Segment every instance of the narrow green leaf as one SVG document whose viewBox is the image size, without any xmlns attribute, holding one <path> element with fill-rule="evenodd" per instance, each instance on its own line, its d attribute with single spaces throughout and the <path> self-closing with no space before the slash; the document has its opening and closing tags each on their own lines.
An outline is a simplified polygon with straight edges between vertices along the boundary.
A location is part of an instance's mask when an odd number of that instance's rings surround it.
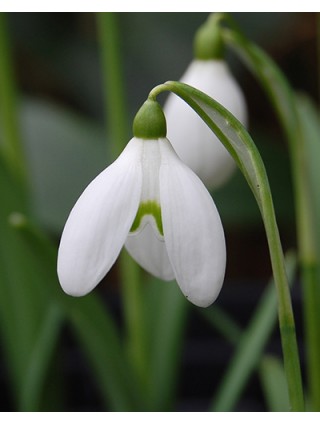
<svg viewBox="0 0 320 425">
<path fill-rule="evenodd" d="M 39 260 L 34 266 L 42 282 L 46 282 L 46 287 L 52 302 L 59 307 L 64 317 L 70 322 L 81 347 L 86 354 L 93 370 L 107 409 L 117 411 L 125 411 L 136 410 L 143 405 L 143 400 L 139 399 L 139 395 L 136 391 L 136 383 L 125 354 L 114 322 L 106 306 L 97 295 L 93 294 L 80 298 L 74 298 L 64 294 L 57 279 L 56 268 L 56 248 L 48 238 L 34 226 L 25 220 L 16 226 L 16 230 L 34 258 Z"/>
<path fill-rule="evenodd" d="M 314 217 L 313 216 L 314 229 L 316 236 L 316 241 L 317 257 L 320 258 L 320 193 L 319 189 L 320 173 L 319 161 L 320 157 L 320 112 L 310 98 L 309 99 L 306 95 L 298 94 L 295 97 L 295 103 L 299 121 L 302 130 L 303 140 L 300 141 L 305 151 L 305 168 L 309 185 L 312 192 L 312 202 Z"/>
<path fill-rule="evenodd" d="M 39 330 L 37 339 L 35 343 L 30 357 L 28 366 L 26 369 L 26 374 L 21 391 L 20 411 L 41 411 L 41 400 L 45 383 L 45 379 L 53 359 L 53 355 L 57 344 L 62 322 L 62 316 L 60 308 L 53 303 L 49 308 L 42 324 L 42 328 Z"/>
<path fill-rule="evenodd" d="M 4 348 L 13 386 L 13 391 L 18 400 L 25 373 L 26 365 L 41 322 L 47 306 L 44 284 L 37 277 L 37 271 L 29 252 L 20 242 L 15 231 L 9 223 L 9 216 L 15 211 L 27 211 L 26 195 L 24 189 L 0 158 L 0 199 L 1 203 L 0 214 L 0 284 L 1 328 L 4 341 Z"/>
<path fill-rule="evenodd" d="M 11 52 L 10 37 L 8 33 L 7 22 L 7 16 L 3 11 L 0 15 L 0 149 L 8 165 L 11 169 L 18 177 L 22 184 L 26 176 L 26 172 L 23 154 L 23 149 L 20 138 L 18 122 L 16 110 L 17 110 L 17 96 L 14 75 L 14 66 Z"/>
<path fill-rule="evenodd" d="M 179 288 L 174 282 L 164 282 L 157 279 L 151 279 L 148 283 L 148 291 L 146 295 L 147 304 L 146 309 L 146 317 L 148 317 L 148 346 L 150 349 L 150 363 L 148 395 L 150 402 L 149 408 L 153 411 L 169 411 L 175 408 L 175 392 L 177 388 L 178 377 L 185 326 L 186 319 L 189 305 Z"/>
<path fill-rule="evenodd" d="M 263 357 L 260 363 L 259 371 L 266 402 L 268 407 L 269 411 L 274 412 L 290 412 L 290 406 L 287 388 L 286 383 L 286 379 L 284 370 L 282 362 L 277 358 L 273 356 L 268 355 Z"/>
<path fill-rule="evenodd" d="M 80 299 L 71 299 L 65 304 L 69 318 L 80 343 L 90 362 L 105 401 L 106 406 L 108 410 L 119 411 L 127 411 L 144 410 L 144 400 L 140 399 L 141 395 L 137 390 L 137 384 L 133 373 L 127 358 L 123 352 L 116 329 L 112 320 L 106 312 L 106 306 L 93 294 Z"/>
<path fill-rule="evenodd" d="M 276 293 L 273 281 L 270 281 L 261 299 L 249 324 L 242 334 L 236 347 L 236 351 L 228 368 L 224 375 L 222 383 L 214 397 L 212 405 L 212 410 L 217 411 L 232 411 L 236 404 L 246 383 L 252 372 L 257 366 L 265 345 L 273 329 L 277 319 L 277 304 Z M 286 265 L 289 281 L 292 285 L 296 268 L 296 256 L 292 253 L 288 253 L 286 257 Z"/>
<path fill-rule="evenodd" d="M 281 122 L 288 137 L 288 141 L 292 144 L 292 148 L 295 149 L 297 142 L 295 133 L 297 124 L 293 100 L 293 95 L 290 87 L 285 77 L 271 58 L 260 48 L 245 37 L 238 29 L 234 31 L 228 28 L 223 28 L 222 35 L 225 43 L 235 51 L 245 63 L 261 84 L 279 117 Z"/>
<path fill-rule="evenodd" d="M 1 313 L 0 313 L 2 336 L 4 343 L 4 352 L 9 370 L 9 375 L 15 402 L 20 407 L 25 378 L 28 373 L 28 368 L 34 353 L 34 346 L 37 342 L 43 319 L 50 304 L 42 281 L 37 275 L 37 269 L 28 249 L 26 250 L 16 233 L 8 221 L 9 215 L 17 211 L 26 213 L 29 209 L 27 187 L 27 176 L 23 145 L 21 141 L 17 108 L 17 91 L 15 85 L 13 60 L 11 54 L 11 47 L 6 22 L 6 15 L 1 12 L 0 17 L 0 157 L 0 235 L 0 300 Z M 34 396 L 36 392 L 33 385 L 30 389 L 30 395 Z M 51 340 L 49 333 L 47 341 Z"/>
<path fill-rule="evenodd" d="M 320 315 L 315 298 L 315 290 L 318 286 L 318 279 L 320 267 L 319 262 L 319 255 L 316 238 L 319 234 L 315 230 L 318 226 L 318 222 L 314 213 L 317 208 L 314 203 L 314 195 L 311 181 L 310 170 L 315 157 L 311 159 L 307 151 L 310 147 L 310 133 L 311 113 L 307 124 L 301 116 L 300 102 L 295 100 L 294 93 L 284 75 L 271 58 L 258 47 L 237 30 L 223 29 L 223 37 L 225 41 L 244 61 L 256 77 L 267 94 L 278 116 L 287 138 L 291 160 L 292 174 L 294 185 L 295 202 L 299 251 L 299 257 L 301 262 L 303 291 L 304 291 L 304 309 L 307 350 L 311 356 L 308 362 L 308 377 L 311 393 L 310 400 L 314 410 L 320 410 L 320 369 L 318 359 L 320 355 L 320 340 L 315 335 L 314 331 L 318 326 Z M 320 140 L 318 135 L 315 140 Z M 314 127 L 319 127 L 317 123 Z"/>
<path fill-rule="evenodd" d="M 305 203 L 301 208 L 305 211 L 303 225 L 303 229 L 305 233 L 303 241 L 303 253 L 301 261 L 301 273 L 303 284 L 303 294 L 305 327 L 308 383 L 310 387 L 310 408 L 314 411 L 319 411 L 320 407 L 320 366 L 319 362 L 320 352 L 320 329 L 319 325 L 320 315 L 319 309 L 320 301 L 320 199 L 319 189 L 320 171 L 319 165 L 320 151 L 320 119 L 319 112 L 311 102 L 311 101 L 304 96 L 296 96 L 295 100 L 298 118 L 302 131 L 302 138 L 300 143 L 302 147 L 305 160 L 304 169 L 305 173 L 302 177 L 308 185 L 309 192 L 306 194 Z"/>
<path fill-rule="evenodd" d="M 201 309 L 200 312 L 208 321 L 214 327 L 230 342 L 234 344 L 238 342 L 240 338 L 242 333 L 242 329 L 238 326 L 234 319 L 231 318 L 229 314 L 228 314 L 220 307 L 216 304 L 215 304 L 209 308 L 205 309 Z"/>
</svg>

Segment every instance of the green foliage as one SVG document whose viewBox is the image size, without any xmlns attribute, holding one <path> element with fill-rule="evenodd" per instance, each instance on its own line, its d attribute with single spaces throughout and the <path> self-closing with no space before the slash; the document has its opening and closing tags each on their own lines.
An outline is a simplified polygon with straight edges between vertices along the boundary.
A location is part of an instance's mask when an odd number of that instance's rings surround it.
<svg viewBox="0 0 320 425">
<path fill-rule="evenodd" d="M 261 379 L 264 392 L 269 411 L 276 412 L 286 412 L 290 411 L 290 406 L 287 389 L 286 383 L 286 379 L 284 370 L 282 362 L 278 358 L 268 355 L 270 356 L 264 356 L 261 361 L 260 372 Z"/>
</svg>

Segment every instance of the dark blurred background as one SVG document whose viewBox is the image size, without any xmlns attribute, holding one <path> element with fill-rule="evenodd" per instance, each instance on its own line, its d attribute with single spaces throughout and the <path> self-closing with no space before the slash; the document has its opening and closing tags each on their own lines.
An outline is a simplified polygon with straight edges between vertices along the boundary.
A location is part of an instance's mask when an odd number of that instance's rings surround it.
<svg viewBox="0 0 320 425">
<path fill-rule="evenodd" d="M 64 222 L 70 209 L 87 183 L 113 159 L 107 147 L 108 127 L 105 118 L 101 61 L 95 13 L 11 13 L 8 17 L 16 77 L 21 103 L 21 133 L 23 138 L 31 176 L 34 214 L 44 227 L 58 242 Z M 120 13 L 118 17 L 129 125 L 152 87 L 167 80 L 178 80 L 192 59 L 192 42 L 194 33 L 207 17 L 207 13 Z M 228 311 L 241 327 L 246 325 L 271 274 L 268 251 L 262 222 L 253 197 L 238 171 L 228 185 L 213 195 L 225 227 L 228 252 L 228 261 L 225 285 L 217 302 Z M 315 13 L 233 13 L 234 18 L 247 36 L 262 47 L 276 62 L 296 90 L 306 92 L 315 102 L 319 101 L 319 77 L 317 67 L 317 17 Z M 232 53 L 228 52 L 227 60 L 246 96 L 249 112 L 250 132 L 263 157 L 269 177 L 284 249 L 296 248 L 294 208 L 288 152 L 281 129 L 264 93 L 250 73 Z M 190 311 L 181 365 L 176 410 L 206 410 L 211 396 L 232 356 L 233 348 L 194 310 Z M 71 334 L 66 330 L 62 357 L 68 384 L 66 389 L 68 410 L 103 410 L 98 390 L 83 356 L 76 346 Z M 258 378 L 254 374 L 236 410 L 265 410 Z M 111 286 L 107 282 L 98 289 L 114 311 L 114 315 L 121 320 L 121 300 L 118 290 L 115 267 Z M 297 317 L 302 360 L 304 356 L 301 336 L 300 292 L 298 282 L 294 287 L 293 296 Z M 275 331 L 266 351 L 281 353 L 278 331 Z M 10 410 L 11 399 L 9 395 L 2 398 L 2 410 Z M 6 376 L 3 370 L 1 386 L 6 389 Z"/>
</svg>

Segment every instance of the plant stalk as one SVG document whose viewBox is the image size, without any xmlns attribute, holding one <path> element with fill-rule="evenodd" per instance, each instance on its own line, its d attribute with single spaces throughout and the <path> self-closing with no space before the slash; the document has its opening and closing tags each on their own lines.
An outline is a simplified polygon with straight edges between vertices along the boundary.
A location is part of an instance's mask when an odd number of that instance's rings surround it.
<svg viewBox="0 0 320 425">
<path fill-rule="evenodd" d="M 250 149 L 250 156 L 252 163 L 252 170 L 255 174 L 257 180 L 251 180 L 250 175 L 246 171 L 246 167 L 234 151 L 234 147 L 220 127 L 217 125 L 194 99 L 200 99 L 207 107 L 210 103 L 210 108 L 220 108 L 224 110 L 224 114 L 229 114 L 228 119 L 229 123 L 233 122 L 237 132 L 242 126 L 226 110 L 207 96 L 199 91 L 191 87 L 181 83 L 173 82 L 168 82 L 155 87 L 149 94 L 149 98 L 155 100 L 156 96 L 165 91 L 171 91 L 180 97 L 192 107 L 234 156 L 245 176 L 257 200 L 264 222 L 268 243 L 271 261 L 278 301 L 278 314 L 284 361 L 284 365 L 287 378 L 288 389 L 291 405 L 293 411 L 304 411 L 304 401 L 298 349 L 293 312 L 288 281 L 285 269 L 284 257 L 277 225 L 271 193 L 265 169 L 261 157 L 252 141 L 246 144 L 245 149 Z"/>
<path fill-rule="evenodd" d="M 101 54 L 104 84 L 104 93 L 106 109 L 106 119 L 109 138 L 111 142 L 111 149 L 114 159 L 120 154 L 129 139 L 128 123 L 127 116 L 121 60 L 120 53 L 120 37 L 118 31 L 117 15 L 113 13 L 97 13 L 97 20 L 101 50 Z M 124 250 L 120 256 L 119 261 L 124 313 L 127 335 L 128 354 L 133 363 L 134 368 L 141 385 L 144 386 L 147 378 L 146 355 L 146 345 L 144 328 L 145 324 L 145 320 L 143 315 L 144 309 L 143 300 L 141 272 L 138 266 Z"/>
<path fill-rule="evenodd" d="M 14 78 L 14 70 L 7 27 L 7 17 L 5 13 L 0 13 L 0 127 L 1 131 L 0 138 L 0 149 L 6 161 L 14 173 L 21 181 L 25 183 L 27 174 L 24 159 L 23 149 L 20 141 L 19 126 L 17 108 L 17 95 Z"/>
<path fill-rule="evenodd" d="M 299 358 L 299 354 L 295 328 L 295 324 L 288 282 L 286 274 L 283 253 L 280 238 L 276 221 L 272 199 L 270 195 L 270 191 L 266 191 L 264 198 L 265 217 L 264 221 L 267 237 L 274 278 L 277 291 L 278 303 L 278 311 L 279 323 L 284 359 L 284 364 L 287 380 L 289 397 L 291 404 L 292 411 L 305 411 L 302 381 Z"/>
<path fill-rule="evenodd" d="M 303 305 L 307 358 L 307 376 L 310 393 L 310 403 L 312 410 L 320 411 L 320 333 L 319 328 L 320 312 L 319 308 L 320 292 L 319 283 L 320 265 L 316 239 L 313 196 L 310 190 L 309 172 L 303 133 L 299 121 L 293 92 L 286 79 L 275 63 L 260 49 L 245 38 L 231 22 L 231 26 L 236 31 L 224 30 L 224 37 L 226 42 L 244 61 L 260 82 L 274 107 L 287 138 L 289 149 L 293 179 L 296 214 L 296 223 L 303 296 Z"/>
</svg>

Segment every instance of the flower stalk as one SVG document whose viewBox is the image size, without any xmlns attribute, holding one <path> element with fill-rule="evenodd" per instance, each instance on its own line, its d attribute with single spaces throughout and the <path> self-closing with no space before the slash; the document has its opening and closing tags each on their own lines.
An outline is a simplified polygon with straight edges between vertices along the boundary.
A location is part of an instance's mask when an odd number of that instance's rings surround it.
<svg viewBox="0 0 320 425">
<path fill-rule="evenodd" d="M 261 212 L 266 232 L 278 301 L 278 314 L 284 360 L 288 389 L 291 405 L 293 411 L 304 411 L 304 402 L 299 357 L 292 306 L 288 281 L 285 269 L 284 257 L 275 216 L 274 208 L 270 189 L 264 165 L 258 151 L 249 135 L 240 123 L 223 107 L 203 93 L 183 83 L 168 82 L 154 88 L 149 94 L 149 98 L 155 100 L 160 93 L 170 91 L 179 96 L 191 106 L 211 129 L 229 151 L 239 166 L 255 196 Z M 230 130 L 234 131 L 232 138 Z"/>
<path fill-rule="evenodd" d="M 108 126 L 108 133 L 111 143 L 111 151 L 114 158 L 118 156 L 122 150 L 128 138 L 129 133 L 123 80 L 121 59 L 119 46 L 120 38 L 118 30 L 117 16 L 113 13 L 96 13 L 100 40 L 102 65 L 104 81 L 104 93 L 106 113 L 106 122 Z M 119 260 L 122 289 L 124 312 L 127 332 L 129 357 L 133 359 L 135 369 L 137 374 L 141 381 L 146 382 L 146 348 L 144 327 L 142 287 L 143 281 L 140 269 L 137 265 L 127 253 L 122 252 Z"/>
<path fill-rule="evenodd" d="M 14 78 L 14 73 L 10 48 L 10 43 L 8 39 L 7 22 L 5 13 L 0 13 L 0 67 L 1 71 L 0 76 L 0 121 L 1 133 L 0 148 L 7 162 L 15 174 L 20 178 L 21 182 L 25 183 L 27 175 L 24 159 L 23 151 L 20 139 L 17 109 L 17 96 Z"/>
<path fill-rule="evenodd" d="M 319 255 L 315 230 L 316 226 L 314 198 L 311 192 L 311 181 L 309 165 L 306 157 L 308 149 L 299 116 L 297 105 L 293 91 L 282 72 L 272 60 L 257 46 L 248 40 L 234 25 L 231 19 L 228 19 L 233 29 L 223 29 L 223 37 L 227 45 L 235 51 L 255 76 L 265 91 L 277 114 L 287 139 L 290 156 L 294 188 L 294 195 L 296 211 L 296 223 L 303 294 L 303 304 L 307 353 L 307 377 L 310 393 L 310 405 L 312 410 L 318 411 L 320 407 L 320 369 L 319 365 L 320 347 L 319 316 Z"/>
</svg>

